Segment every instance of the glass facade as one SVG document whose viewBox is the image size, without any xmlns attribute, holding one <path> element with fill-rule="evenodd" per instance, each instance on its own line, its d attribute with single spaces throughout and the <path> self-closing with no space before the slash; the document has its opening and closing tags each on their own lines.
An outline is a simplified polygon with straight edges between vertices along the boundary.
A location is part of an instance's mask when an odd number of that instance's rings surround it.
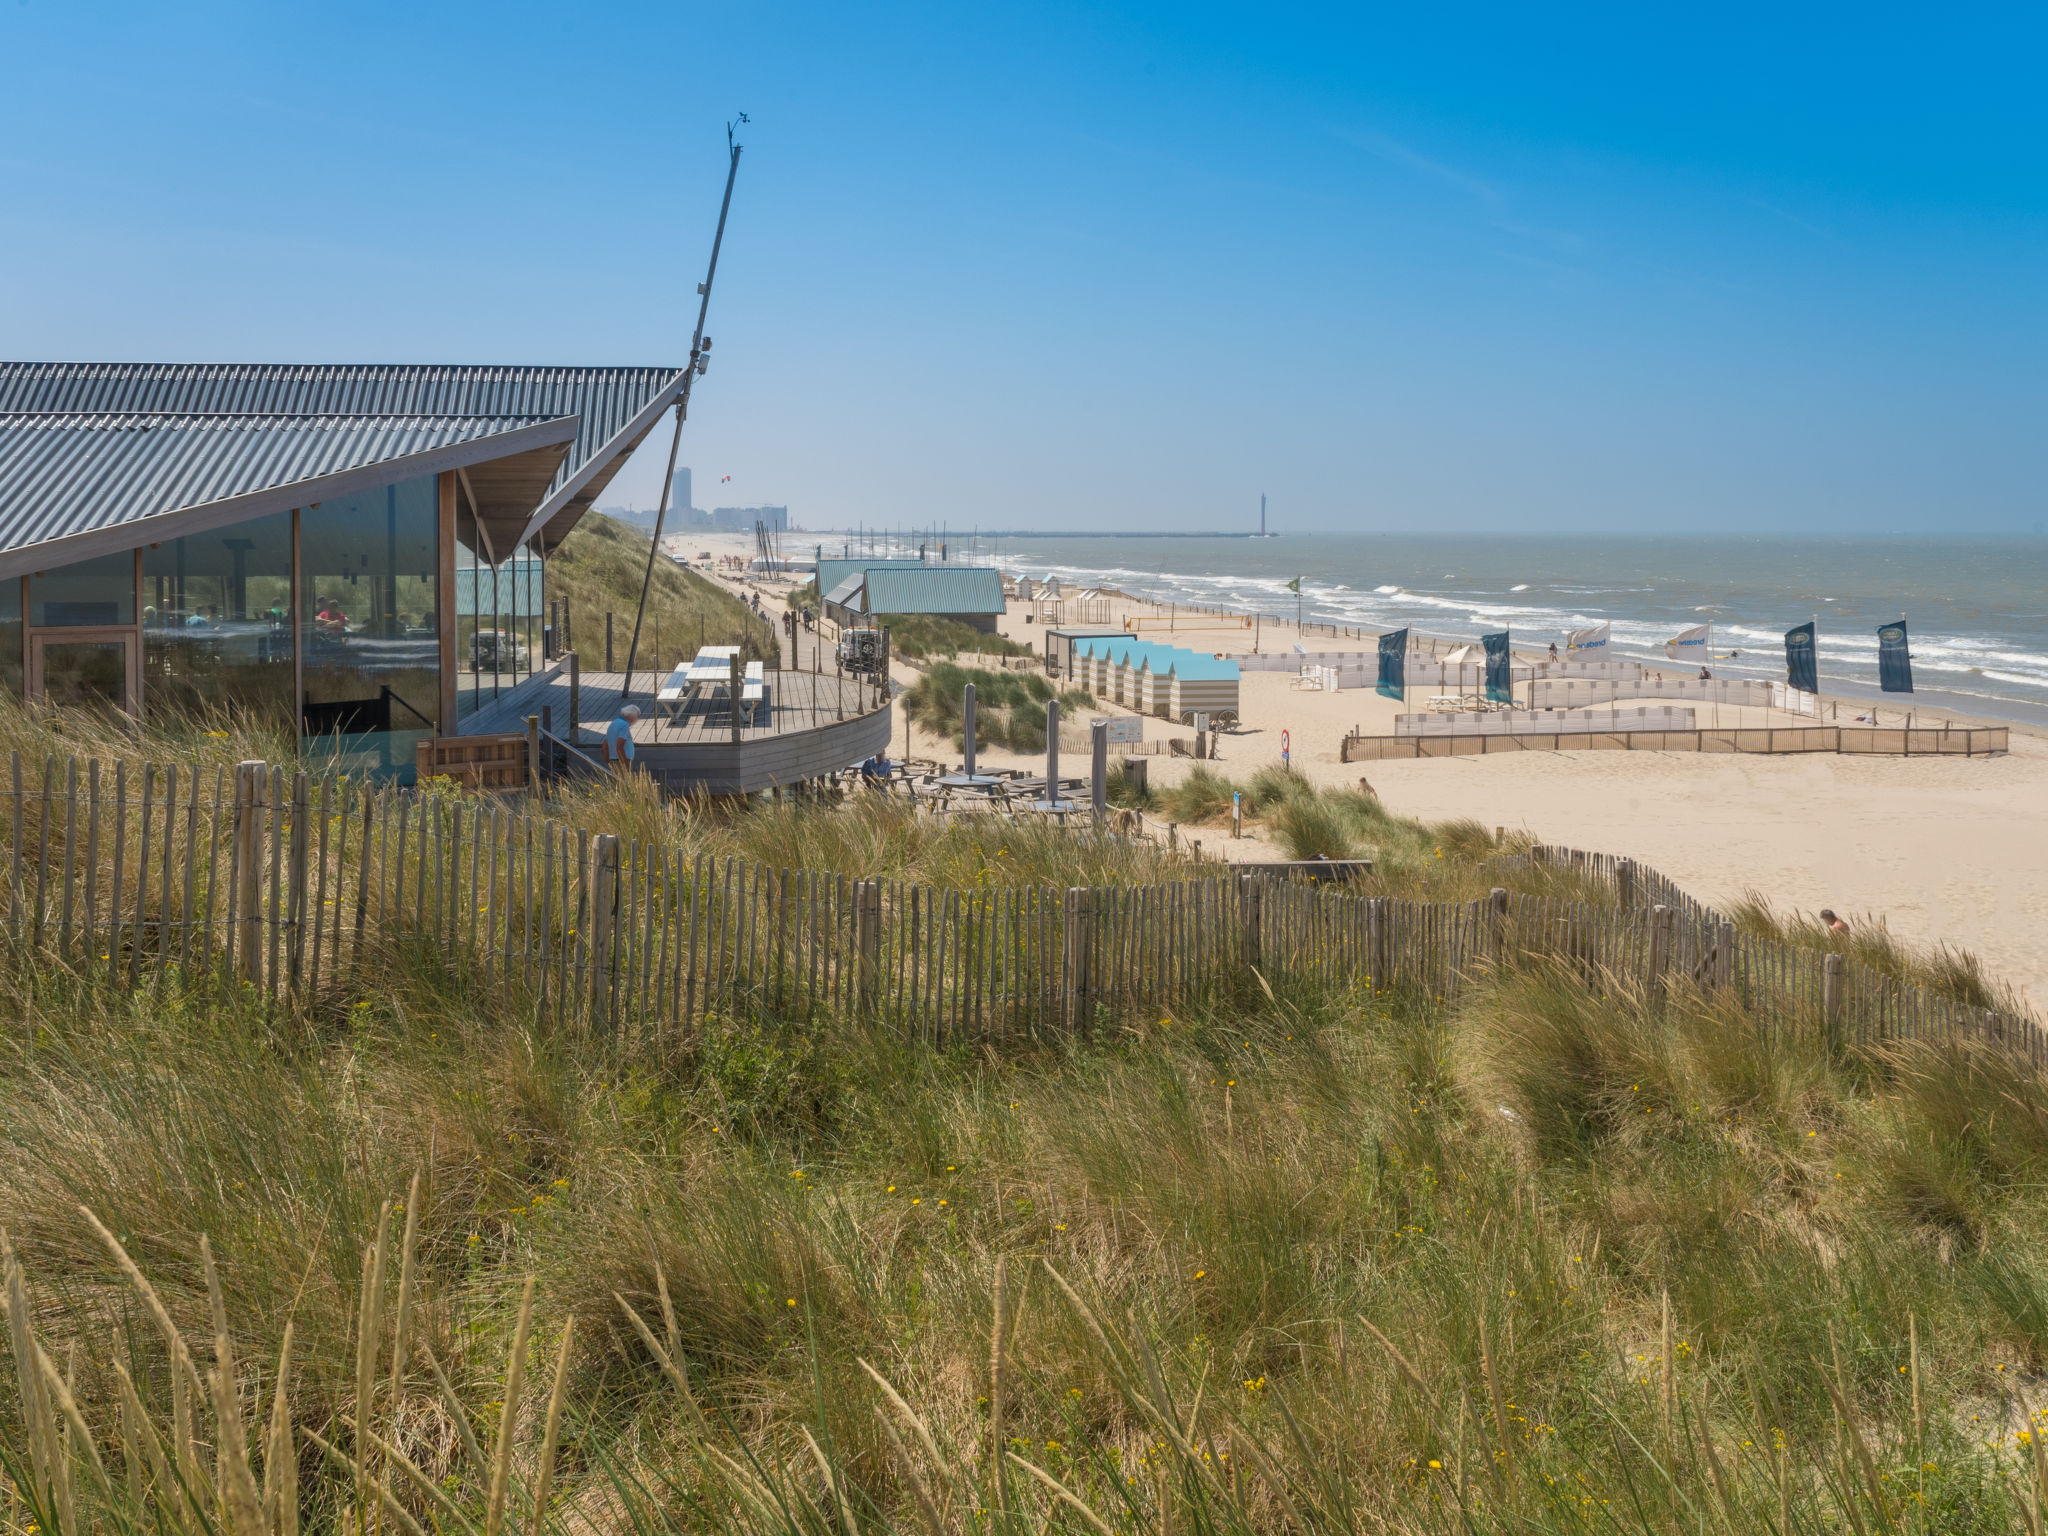
<svg viewBox="0 0 2048 1536">
<path fill-rule="evenodd" d="M 30 625 L 37 627 L 84 627 L 129 626 L 135 623 L 135 567 L 133 551 L 126 551 L 35 574 L 30 580 Z"/>
<path fill-rule="evenodd" d="M 417 741 L 457 725 L 440 719 L 442 625 L 451 625 L 457 721 L 530 679 L 545 664 L 546 572 L 538 551 L 526 546 L 492 564 L 467 513 L 457 516 L 452 613 L 439 612 L 439 487 L 435 476 L 425 476 L 350 496 L 39 573 L 0 581 L 0 687 L 18 698 L 40 676 L 47 700 L 130 709 L 138 700 L 152 722 L 199 718 L 224 708 L 299 730 L 308 755 L 331 756 L 346 770 L 411 778 Z"/>
<path fill-rule="evenodd" d="M 410 773 L 417 741 L 439 731 L 439 622 L 436 579 L 437 501 L 435 477 L 426 476 L 300 511 L 300 640 L 303 689 L 301 728 L 308 751 L 328 749 L 352 770 Z"/>
<path fill-rule="evenodd" d="M 494 566 L 466 508 L 458 515 L 455 584 L 456 607 L 457 713 L 463 719 L 532 675 L 544 663 L 545 562 L 524 546 Z"/>
<path fill-rule="evenodd" d="M 152 721 L 199 717 L 220 706 L 245 710 L 282 725 L 293 718 L 292 513 L 287 511 L 211 533 L 169 540 L 143 551 L 142 600 L 144 707 Z"/>
<path fill-rule="evenodd" d="M 25 656 L 24 649 L 25 633 L 22 610 L 22 583 L 19 578 L 0 578 L 0 689 L 17 700 L 23 697 Z"/>
</svg>

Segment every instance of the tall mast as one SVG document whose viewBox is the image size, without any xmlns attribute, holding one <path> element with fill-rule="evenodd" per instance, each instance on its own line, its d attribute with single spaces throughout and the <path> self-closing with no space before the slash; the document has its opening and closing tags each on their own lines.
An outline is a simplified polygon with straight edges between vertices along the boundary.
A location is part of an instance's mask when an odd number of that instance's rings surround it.
<svg viewBox="0 0 2048 1536">
<path fill-rule="evenodd" d="M 703 331 L 742 147 L 734 140 L 734 124 L 728 123 L 729 164 L 728 175 L 705 280 L 699 286 L 700 305 L 688 363 L 676 401 L 675 422 L 651 546 L 636 615 L 620 697 L 622 706 L 630 700 L 631 685 L 647 599 L 669 501 L 682 427 L 686 417 L 694 379 L 706 371 L 708 344 Z M 740 124 L 749 121 L 743 112 L 736 118 Z"/>
</svg>

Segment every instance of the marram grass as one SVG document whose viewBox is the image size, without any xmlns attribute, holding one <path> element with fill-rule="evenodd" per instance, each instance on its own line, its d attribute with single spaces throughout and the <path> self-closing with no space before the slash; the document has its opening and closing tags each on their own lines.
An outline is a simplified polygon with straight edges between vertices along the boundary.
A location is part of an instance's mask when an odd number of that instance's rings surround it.
<svg viewBox="0 0 2048 1536">
<path fill-rule="evenodd" d="M 2037 1082 L 1988 1052 L 1915 1047 L 1857 1056 L 1682 986 L 1656 1003 L 1549 964 L 1518 965 L 1442 1012 L 1414 1000 L 1276 991 L 1245 1011 L 1152 1020 L 1098 1043 L 1007 1055 L 915 1049 L 853 1029 L 728 1022 L 622 1068 L 614 1047 L 466 997 L 429 958 L 395 950 L 373 989 L 303 1018 L 161 992 L 118 997 L 18 970 L 0 1060 L 0 1220 L 16 1388 L 0 1419 L 14 1531 L 742 1531 L 747 1533 L 1342 1531 L 1967 1531 L 2039 1529 L 2038 1371 L 2048 1339 L 2043 1173 L 2048 1103 Z"/>
</svg>

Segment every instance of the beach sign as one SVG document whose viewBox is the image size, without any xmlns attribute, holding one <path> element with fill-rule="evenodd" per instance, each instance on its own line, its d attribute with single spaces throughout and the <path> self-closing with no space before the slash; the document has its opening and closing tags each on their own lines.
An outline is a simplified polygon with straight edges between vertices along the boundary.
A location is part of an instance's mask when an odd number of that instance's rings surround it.
<svg viewBox="0 0 2048 1536">
<path fill-rule="evenodd" d="M 1410 630 L 1403 628 L 1381 634 L 1378 643 L 1378 670 L 1376 690 L 1380 695 L 1399 700 L 1405 697 L 1405 658 Z"/>
<path fill-rule="evenodd" d="M 1604 651 L 1608 648 L 1611 636 L 1611 622 L 1604 623 L 1570 632 L 1566 650 L 1572 654 L 1587 651 Z"/>
<path fill-rule="evenodd" d="M 1816 626 L 1813 620 L 1786 631 L 1785 640 L 1789 687 L 1811 693 L 1818 693 L 1816 645 Z"/>
<path fill-rule="evenodd" d="M 1291 740 L 1289 730 L 1283 729 L 1281 736 L 1280 754 L 1283 767 L 1288 766 L 1291 762 Z"/>
<path fill-rule="evenodd" d="M 1881 626 L 1877 632 L 1879 645 L 1878 663 L 1881 689 L 1886 692 L 1913 693 L 1907 621 L 1903 617 L 1895 623 Z"/>
<path fill-rule="evenodd" d="M 1684 630 L 1665 643 L 1666 656 L 1671 660 L 1704 665 L 1711 657 L 1711 624 L 1702 624 Z"/>
</svg>

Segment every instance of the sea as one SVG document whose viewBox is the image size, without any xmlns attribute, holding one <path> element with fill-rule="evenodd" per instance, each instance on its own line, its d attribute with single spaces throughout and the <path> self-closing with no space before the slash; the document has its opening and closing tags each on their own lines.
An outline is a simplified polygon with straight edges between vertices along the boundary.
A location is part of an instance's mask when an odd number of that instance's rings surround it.
<svg viewBox="0 0 2048 1536">
<path fill-rule="evenodd" d="M 1292 620 L 1298 599 L 1286 584 L 1300 578 L 1300 613 L 1308 619 L 1380 630 L 1408 626 L 1428 634 L 1468 640 L 1506 627 L 1518 648 L 1563 647 L 1569 631 L 1611 622 L 1613 654 L 1662 662 L 1664 643 L 1686 627 L 1710 622 L 1717 674 L 1784 678 L 1784 631 L 1812 619 L 1817 624 L 1819 677 L 1824 692 L 1881 702 L 1885 717 L 1911 709 L 1923 720 L 1952 713 L 2048 724 L 2048 538 L 1934 538 L 1315 534 L 1244 537 L 1008 535 L 952 538 L 952 557 L 990 560 L 1015 573 L 1110 585 L 1161 601 L 1212 604 Z M 1887 695 L 1878 689 L 1877 629 L 1902 617 L 1908 622 L 1915 693 Z"/>
</svg>

